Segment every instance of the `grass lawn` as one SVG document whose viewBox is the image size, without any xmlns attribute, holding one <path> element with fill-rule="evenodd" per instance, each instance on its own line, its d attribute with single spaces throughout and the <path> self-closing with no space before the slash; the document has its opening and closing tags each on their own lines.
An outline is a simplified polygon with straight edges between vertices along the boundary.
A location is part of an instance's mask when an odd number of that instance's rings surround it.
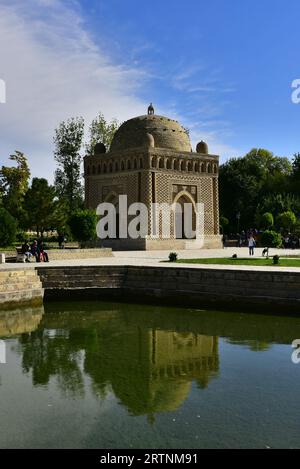
<svg viewBox="0 0 300 469">
<path fill-rule="evenodd" d="M 265 266 L 292 267 L 300 267 L 300 259 L 284 258 L 280 258 L 279 264 L 275 265 L 274 266 L 272 256 L 268 259 L 264 258 L 239 258 L 235 259 L 229 258 L 220 258 L 186 259 L 181 259 L 177 260 L 177 263 L 202 264 L 208 264 L 231 265 L 240 265 L 261 266 Z"/>
</svg>

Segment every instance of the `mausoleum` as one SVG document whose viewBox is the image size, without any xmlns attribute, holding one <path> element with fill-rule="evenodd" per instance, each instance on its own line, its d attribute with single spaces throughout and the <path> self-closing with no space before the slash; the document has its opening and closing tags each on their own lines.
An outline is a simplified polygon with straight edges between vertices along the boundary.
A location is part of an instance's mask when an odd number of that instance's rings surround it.
<svg viewBox="0 0 300 469">
<path fill-rule="evenodd" d="M 86 156 L 84 160 L 85 192 L 86 207 L 96 209 L 101 202 L 112 202 L 118 211 L 119 195 L 127 195 L 128 205 L 140 201 L 148 207 L 148 228 L 147 235 L 136 239 L 120 238 L 117 231 L 116 238 L 103 240 L 103 245 L 119 249 L 170 249 L 218 248 L 222 244 L 219 231 L 218 180 L 219 157 L 209 153 L 207 144 L 202 141 L 197 144 L 196 151 L 193 151 L 188 133 L 177 121 L 154 113 L 154 109 L 151 104 L 148 109 L 148 114 L 130 119 L 122 124 L 115 134 L 109 150 L 100 141 L 95 147 L 93 156 Z M 162 220 L 163 214 L 153 210 L 153 204 L 176 204 L 183 207 L 188 203 L 192 208 L 193 226 L 196 236 L 187 239 L 183 229 L 179 230 L 177 224 L 184 224 L 180 214 L 174 214 L 170 224 L 170 234 L 167 239 L 162 234 Z M 203 213 L 199 215 L 199 204 Z"/>
</svg>

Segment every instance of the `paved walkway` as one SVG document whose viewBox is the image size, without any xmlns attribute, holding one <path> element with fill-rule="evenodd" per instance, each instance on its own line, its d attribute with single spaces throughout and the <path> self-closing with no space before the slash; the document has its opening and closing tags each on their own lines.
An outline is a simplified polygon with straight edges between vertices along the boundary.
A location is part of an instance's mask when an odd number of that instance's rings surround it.
<svg viewBox="0 0 300 469">
<path fill-rule="evenodd" d="M 29 264 L 25 263 L 14 263 L 0 264 L 0 270 L 24 268 L 59 266 L 120 265 L 153 266 L 176 268 L 186 267 L 195 268 L 238 270 L 250 270 L 300 272 L 300 268 L 296 267 L 256 266 L 226 265 L 188 264 L 166 263 L 160 262 L 168 259 L 169 251 L 119 251 L 113 252 L 113 257 L 107 257 L 91 259 L 85 259 L 54 261 L 51 262 L 51 251 L 49 251 L 50 259 L 50 263 L 43 263 L 37 264 L 33 262 Z M 179 259 L 214 258 L 230 257 L 235 253 L 240 257 L 249 257 L 248 248 L 228 248 L 224 249 L 192 250 L 177 251 Z M 292 250 L 270 249 L 270 256 L 277 254 L 280 256 L 287 255 L 295 257 L 300 255 L 300 250 Z M 256 257 L 261 257 L 262 248 L 256 248 Z"/>
</svg>

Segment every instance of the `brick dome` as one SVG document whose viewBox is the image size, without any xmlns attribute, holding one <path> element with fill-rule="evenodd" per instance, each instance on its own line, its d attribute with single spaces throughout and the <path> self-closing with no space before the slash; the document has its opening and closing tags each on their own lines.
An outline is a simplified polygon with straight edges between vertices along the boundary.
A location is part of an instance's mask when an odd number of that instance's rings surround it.
<svg viewBox="0 0 300 469">
<path fill-rule="evenodd" d="M 196 149 L 197 153 L 208 154 L 208 147 L 207 143 L 201 140 L 197 145 Z"/>
<path fill-rule="evenodd" d="M 155 147 L 168 149 L 176 151 L 187 152 L 191 152 L 191 145 L 189 137 L 184 128 L 176 121 L 163 116 L 155 115 L 144 115 L 128 120 L 122 124 L 115 134 L 110 149 L 111 152 L 123 151 L 132 148 L 145 146 L 146 133 L 152 135 L 155 143 Z"/>
</svg>

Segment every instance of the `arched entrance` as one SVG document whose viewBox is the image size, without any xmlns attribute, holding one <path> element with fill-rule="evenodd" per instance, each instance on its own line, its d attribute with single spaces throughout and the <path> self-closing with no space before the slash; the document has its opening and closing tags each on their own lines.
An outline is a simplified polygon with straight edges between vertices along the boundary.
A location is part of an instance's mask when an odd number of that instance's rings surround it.
<svg viewBox="0 0 300 469">
<path fill-rule="evenodd" d="M 189 193 L 185 191 L 181 191 L 174 199 L 174 235 L 176 239 L 196 239 L 196 219 L 197 221 L 196 205 L 193 199 Z"/>
</svg>

